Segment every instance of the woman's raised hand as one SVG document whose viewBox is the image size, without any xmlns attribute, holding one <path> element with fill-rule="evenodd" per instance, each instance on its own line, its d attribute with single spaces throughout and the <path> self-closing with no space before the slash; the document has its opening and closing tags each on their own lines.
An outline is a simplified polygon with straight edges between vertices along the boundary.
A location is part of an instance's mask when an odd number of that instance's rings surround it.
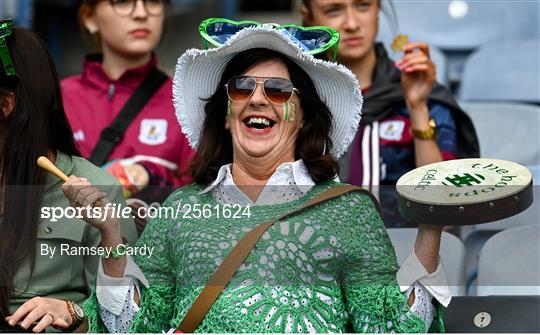
<svg viewBox="0 0 540 335">
<path fill-rule="evenodd" d="M 403 58 L 396 61 L 395 64 L 402 72 L 401 81 L 404 94 L 407 105 L 411 111 L 416 109 L 420 106 L 427 105 L 428 97 L 436 80 L 436 70 L 435 65 L 430 58 L 429 45 L 423 42 L 412 42 L 403 47 L 405 53 Z"/>
<path fill-rule="evenodd" d="M 113 212 L 111 204 L 108 199 L 106 193 L 101 191 L 90 183 L 86 178 L 82 178 L 75 176 L 70 176 L 68 180 L 62 185 L 62 190 L 69 201 L 70 205 L 75 208 L 79 208 L 84 221 L 85 221 L 102 232 L 113 231 L 119 231 L 119 226 L 118 218 L 113 216 Z"/>
</svg>

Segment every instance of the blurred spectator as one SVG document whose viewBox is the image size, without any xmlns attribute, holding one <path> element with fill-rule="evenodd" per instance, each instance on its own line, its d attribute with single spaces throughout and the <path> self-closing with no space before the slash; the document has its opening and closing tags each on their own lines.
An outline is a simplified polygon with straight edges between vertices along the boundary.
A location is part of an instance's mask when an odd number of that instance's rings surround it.
<svg viewBox="0 0 540 335">
<path fill-rule="evenodd" d="M 55 221 L 46 217 L 44 210 L 50 214 L 52 208 L 65 209 L 70 205 L 63 195 L 61 188 L 62 182 L 38 167 L 35 160 L 40 156 L 47 156 L 65 173 L 85 176 L 96 185 L 116 185 L 116 193 L 110 193 L 111 202 L 125 206 L 118 183 L 115 179 L 79 156 L 61 101 L 60 86 L 52 60 L 44 44 L 34 33 L 22 28 L 11 28 L 10 20 L 0 22 L 0 38 L 7 43 L 0 43 L 1 60 L 0 65 L 0 332 L 34 331 L 39 332 L 50 326 L 68 331 L 83 330 L 84 313 L 78 304 L 85 300 L 94 286 L 99 256 L 80 253 L 62 253 L 59 248 L 97 248 L 100 242 L 100 232 L 79 219 L 62 217 Z M 131 243 L 136 241 L 135 225 L 131 219 L 121 220 L 123 236 Z"/>
<path fill-rule="evenodd" d="M 470 119 L 457 104 L 449 91 L 435 82 L 436 69 L 430 58 L 429 46 L 421 41 L 404 45 L 404 56 L 395 62 L 390 60 L 383 45 L 375 42 L 378 29 L 378 17 L 382 0 L 303 0 L 300 9 L 305 25 L 326 25 L 337 29 L 341 36 L 337 61 L 347 66 L 357 76 L 365 99 L 361 126 L 348 154 L 341 161 L 341 179 L 352 184 L 376 187 L 380 186 L 380 199 L 387 228 L 413 225 L 403 220 L 397 211 L 394 185 L 402 175 L 418 166 L 461 157 L 479 157 L 479 147 L 475 129 Z"/>
<path fill-rule="evenodd" d="M 87 56 L 82 74 L 62 80 L 62 91 L 67 114 L 78 146 L 83 156 L 88 158 L 96 165 L 102 165 L 124 185 L 126 196 L 141 198 L 148 202 L 162 201 L 174 188 L 192 181 L 187 169 L 194 153 L 177 122 L 172 102 L 172 81 L 157 69 L 157 62 L 154 51 L 161 37 L 165 18 L 165 13 L 170 4 L 167 0 L 149 1 L 111 1 L 83 0 L 79 10 L 79 19 L 84 30 L 95 43 L 102 53 Z"/>
</svg>

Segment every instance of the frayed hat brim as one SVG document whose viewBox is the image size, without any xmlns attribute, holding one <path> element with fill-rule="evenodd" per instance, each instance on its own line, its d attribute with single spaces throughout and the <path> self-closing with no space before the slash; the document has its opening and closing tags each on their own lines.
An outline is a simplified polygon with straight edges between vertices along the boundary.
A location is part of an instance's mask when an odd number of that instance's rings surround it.
<svg viewBox="0 0 540 335">
<path fill-rule="evenodd" d="M 266 48 L 285 55 L 302 67 L 311 78 L 317 90 L 319 97 L 325 102 L 333 116 L 333 126 L 330 136 L 333 143 L 332 156 L 337 159 L 344 153 L 352 142 L 357 131 L 361 116 L 362 100 L 358 82 L 352 72 L 342 65 L 318 59 L 302 51 L 302 49 L 278 30 L 268 27 L 245 28 L 230 38 L 225 44 L 218 48 L 206 50 L 190 49 L 180 56 L 177 62 L 173 84 L 173 101 L 178 121 L 190 144 L 196 150 L 198 146 L 205 117 L 204 107 L 206 99 L 219 89 L 218 83 L 226 65 L 234 56 L 243 51 L 255 48 Z"/>
</svg>

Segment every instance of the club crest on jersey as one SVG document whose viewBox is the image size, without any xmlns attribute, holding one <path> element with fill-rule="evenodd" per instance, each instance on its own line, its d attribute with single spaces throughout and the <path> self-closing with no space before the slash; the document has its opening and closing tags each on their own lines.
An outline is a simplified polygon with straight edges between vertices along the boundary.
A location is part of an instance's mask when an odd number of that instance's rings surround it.
<svg viewBox="0 0 540 335">
<path fill-rule="evenodd" d="M 144 119 L 141 123 L 139 136 L 138 138 L 141 143 L 149 145 L 157 145 L 165 143 L 166 139 L 168 125 L 167 120 L 161 119 Z"/>
<path fill-rule="evenodd" d="M 391 121 L 386 121 L 381 123 L 379 127 L 379 136 L 381 139 L 393 141 L 398 141 L 402 139 L 404 128 L 405 130 L 405 122 L 401 120 L 393 120 Z"/>
</svg>

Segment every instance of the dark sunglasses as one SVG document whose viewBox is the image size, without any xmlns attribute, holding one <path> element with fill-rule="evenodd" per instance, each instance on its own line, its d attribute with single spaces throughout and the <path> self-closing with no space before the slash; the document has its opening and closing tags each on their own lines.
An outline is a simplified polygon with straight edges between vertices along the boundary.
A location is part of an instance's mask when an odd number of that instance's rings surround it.
<svg viewBox="0 0 540 335">
<path fill-rule="evenodd" d="M 232 78 L 231 78 L 225 86 L 229 98 L 235 102 L 243 102 L 250 98 L 255 91 L 258 84 L 262 84 L 264 95 L 269 101 L 275 104 L 283 104 L 289 101 L 292 97 L 294 92 L 299 95 L 299 90 L 294 87 L 291 81 L 283 78 L 273 77 L 266 78 L 246 76 L 237 76 Z"/>
</svg>

